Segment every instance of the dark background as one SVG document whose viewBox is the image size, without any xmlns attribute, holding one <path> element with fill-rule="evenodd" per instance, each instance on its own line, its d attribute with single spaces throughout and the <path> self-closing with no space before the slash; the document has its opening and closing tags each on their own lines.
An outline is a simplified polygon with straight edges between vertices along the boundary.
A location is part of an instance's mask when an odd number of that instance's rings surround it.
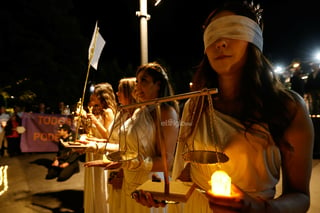
<svg viewBox="0 0 320 213">
<path fill-rule="evenodd" d="M 5 104 L 12 105 L 17 103 L 25 105 L 30 109 L 39 102 L 44 102 L 49 106 L 55 107 L 60 100 L 70 105 L 75 104 L 82 96 L 88 65 L 88 50 L 96 21 L 98 21 L 100 32 L 106 42 L 99 61 L 98 71 L 90 67 L 89 84 L 106 81 L 111 83 L 116 91 L 118 82 L 122 77 L 134 76 L 135 70 L 140 63 L 140 39 L 139 18 L 135 15 L 139 8 L 139 0 L 11 0 L 0 6 L 0 58 L 1 64 L 0 93 L 7 98 Z M 148 22 L 149 40 L 149 61 L 159 61 L 167 67 L 176 93 L 188 92 L 189 82 L 196 66 L 202 57 L 203 50 L 201 26 L 207 16 L 219 1 L 207 0 L 190 1 L 180 0 L 163 0 L 157 7 L 153 7 L 153 1 L 148 0 L 148 13 L 152 16 Z M 320 17 L 316 1 L 307 0 L 301 1 L 270 1 L 263 0 L 254 2 L 260 4 L 264 10 L 263 15 L 265 24 L 264 35 L 264 54 L 275 64 L 289 65 L 293 60 L 312 61 L 313 56 L 320 46 L 320 32 L 319 25 Z"/>
</svg>

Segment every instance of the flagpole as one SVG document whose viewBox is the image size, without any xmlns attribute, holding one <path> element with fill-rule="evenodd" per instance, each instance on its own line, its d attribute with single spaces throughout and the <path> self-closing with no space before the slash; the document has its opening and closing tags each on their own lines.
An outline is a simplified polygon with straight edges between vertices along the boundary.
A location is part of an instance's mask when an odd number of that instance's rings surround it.
<svg viewBox="0 0 320 213">
<path fill-rule="evenodd" d="M 83 93 L 82 94 L 82 98 L 80 100 L 80 113 L 79 111 L 80 117 L 79 115 L 80 120 L 77 123 L 76 129 L 75 138 L 78 139 L 78 133 L 80 126 L 81 122 L 81 118 L 83 107 L 84 100 L 87 84 L 89 76 L 91 66 L 91 62 L 93 58 L 95 49 L 96 47 L 96 41 L 99 30 L 98 26 L 98 22 L 96 22 L 96 25 L 94 33 L 93 41 L 93 45 L 90 49 L 87 71 L 86 77 L 84 85 Z"/>
</svg>

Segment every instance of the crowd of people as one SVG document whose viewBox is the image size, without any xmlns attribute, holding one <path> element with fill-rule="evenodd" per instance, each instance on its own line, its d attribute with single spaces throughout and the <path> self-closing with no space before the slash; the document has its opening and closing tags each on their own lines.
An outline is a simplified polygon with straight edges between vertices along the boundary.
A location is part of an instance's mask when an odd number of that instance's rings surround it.
<svg viewBox="0 0 320 213">
<path fill-rule="evenodd" d="M 103 82 L 96 85 L 85 110 L 81 110 L 80 116 L 91 121 L 89 136 L 104 140 L 98 141 L 84 149 L 72 150 L 76 152 L 85 152 L 84 199 L 84 213 L 93 213 L 165 212 L 174 213 L 201 212 L 246 212 L 250 213 L 261 212 L 307 212 L 310 206 L 310 184 L 314 135 L 313 125 L 304 99 L 296 92 L 285 87 L 279 80 L 273 70 L 272 65 L 263 53 L 263 27 L 262 10 L 259 6 L 252 3 L 237 1 L 228 1 L 213 11 L 206 20 L 203 27 L 204 55 L 193 77 L 191 91 L 199 91 L 211 88 L 217 88 L 219 93 L 212 95 L 201 95 L 187 99 L 180 113 L 178 100 L 149 104 L 148 101 L 174 96 L 174 92 L 166 68 L 157 62 L 149 62 L 138 67 L 134 77 L 120 79 L 117 93 L 108 82 Z M 167 204 L 167 200 L 156 200 L 151 192 L 136 189 L 148 180 L 163 181 L 167 178 L 174 181 L 193 182 L 196 188 L 184 203 Z M 223 196 L 211 193 L 210 176 L 217 170 L 223 170 L 232 178 L 231 196 Z M 203 163 L 184 159 L 184 154 L 191 151 L 216 152 L 222 153 L 229 159 L 225 162 Z M 283 183 L 280 197 L 275 197 L 276 186 L 282 177 Z M 114 152 L 119 152 L 121 159 L 113 160 L 107 157 Z M 60 177 L 57 172 L 53 177 Z M 127 153 L 132 157 L 127 159 Z"/>
<path fill-rule="evenodd" d="M 11 157 L 16 156 L 21 154 L 20 143 L 21 133 L 23 133 L 23 131 L 18 127 L 21 127 L 22 121 L 22 115 L 23 114 L 19 113 L 18 108 L 15 107 L 12 113 L 7 112 L 7 108 L 5 106 L 1 106 L 0 109 L 0 120 L 1 124 L 0 129 L 0 156 L 9 156 Z"/>
<path fill-rule="evenodd" d="M 23 113 L 31 113 L 52 114 L 68 116 L 71 116 L 71 110 L 69 105 L 66 105 L 62 100 L 58 103 L 56 108 L 51 108 L 46 105 L 44 101 L 40 101 L 39 103 L 34 105 L 30 110 L 28 107 L 21 105 L 15 105 L 11 107 L 8 107 L 4 104 L 0 106 L 0 123 L 1 121 L 0 130 L 0 156 L 7 156 L 11 157 L 23 154 L 20 147 L 21 143 L 21 134 L 25 132 L 25 127 L 22 126 Z M 59 134 L 57 130 L 57 136 Z"/>
<path fill-rule="evenodd" d="M 303 97 L 307 105 L 309 111 L 311 115 L 316 116 L 320 114 L 320 62 L 315 62 L 309 63 L 307 67 L 302 68 L 302 67 L 297 61 L 298 66 L 290 68 L 290 74 L 289 83 L 288 87 L 292 90 L 296 92 L 302 97 Z"/>
</svg>

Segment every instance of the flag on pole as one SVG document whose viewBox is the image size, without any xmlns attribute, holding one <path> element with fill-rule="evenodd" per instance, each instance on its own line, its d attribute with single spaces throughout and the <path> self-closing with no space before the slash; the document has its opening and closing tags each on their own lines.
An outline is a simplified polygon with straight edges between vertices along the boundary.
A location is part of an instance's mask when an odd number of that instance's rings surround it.
<svg viewBox="0 0 320 213">
<path fill-rule="evenodd" d="M 94 31 L 90 45 L 89 50 L 88 58 L 91 66 L 95 69 L 97 70 L 98 62 L 103 48 L 105 44 L 105 41 L 101 35 L 100 35 L 98 26 L 97 21 L 95 27 Z"/>
</svg>

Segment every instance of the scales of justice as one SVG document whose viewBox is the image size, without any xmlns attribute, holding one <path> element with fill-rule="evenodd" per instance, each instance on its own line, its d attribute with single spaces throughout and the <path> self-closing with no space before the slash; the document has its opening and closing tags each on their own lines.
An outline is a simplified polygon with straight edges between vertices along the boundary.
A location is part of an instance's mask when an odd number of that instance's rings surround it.
<svg viewBox="0 0 320 213">
<path fill-rule="evenodd" d="M 166 155 L 166 149 L 165 145 L 162 141 L 160 118 L 161 117 L 160 104 L 165 102 L 190 98 L 201 96 L 208 96 L 211 134 L 216 141 L 215 146 L 215 150 L 194 150 L 193 145 L 183 144 L 187 147 L 187 151 L 182 155 L 185 162 L 205 164 L 215 164 L 219 165 L 229 160 L 229 158 L 223 153 L 218 151 L 219 139 L 214 132 L 216 132 L 214 122 L 215 115 L 212 103 L 211 95 L 218 93 L 218 89 L 213 89 L 203 89 L 203 90 L 154 99 L 149 101 L 126 105 L 122 105 L 117 108 L 120 113 L 124 111 L 123 110 L 131 108 L 136 108 L 149 105 L 155 105 L 156 113 L 156 136 L 160 144 L 161 150 L 160 150 L 164 168 L 164 181 L 158 182 L 153 182 L 150 180 L 144 183 L 137 188 L 137 190 L 141 190 L 148 191 L 152 194 L 154 199 L 166 201 L 167 203 L 186 202 L 196 186 L 192 183 L 188 183 L 180 181 L 169 181 L 168 169 Z M 119 142 L 118 151 L 114 151 L 106 154 L 108 160 L 115 162 L 121 162 L 133 160 L 138 157 L 139 153 L 131 150 L 127 150 L 126 141 L 124 141 L 124 147 L 121 151 L 120 140 Z M 84 99 L 89 74 L 90 66 L 93 54 L 90 54 L 87 73 L 82 96 L 77 105 L 75 119 L 77 120 L 76 125 L 76 139 L 79 139 L 79 129 L 82 122 L 83 101 Z M 222 188 L 231 188 L 231 181 L 229 177 L 228 187 L 225 187 L 225 179 L 218 177 L 215 185 L 217 186 L 218 190 Z M 92 123 L 89 122 L 86 138 L 96 139 L 92 135 Z M 218 192 L 213 194 L 225 195 L 223 194 L 230 195 L 230 192 Z M 212 185 L 212 191 L 214 192 L 213 178 L 215 173 L 214 173 L 211 179 Z M 108 139 L 107 139 L 105 143 L 107 147 Z M 70 147 L 77 148 L 77 145 Z M 93 108 L 88 108 L 90 112 Z M 95 47 L 90 51 L 93 52 Z"/>
<path fill-rule="evenodd" d="M 121 113 L 121 110 L 132 108 L 136 108 L 149 105 L 155 105 L 156 113 L 156 136 L 161 148 L 161 157 L 164 167 L 164 181 L 158 182 L 153 182 L 152 180 L 148 180 L 136 189 L 150 192 L 155 200 L 163 200 L 169 203 L 186 202 L 196 186 L 192 183 L 179 181 L 170 181 L 169 178 L 166 154 L 166 145 L 162 142 L 161 123 L 160 119 L 161 115 L 160 106 L 161 103 L 170 101 L 190 98 L 200 96 L 207 96 L 210 107 L 212 104 L 211 95 L 217 93 L 218 89 L 204 89 L 204 90 L 170 96 L 139 103 L 119 106 Z M 229 158 L 223 153 L 217 151 L 218 149 L 216 145 L 215 150 L 194 150 L 192 144 L 190 145 L 185 144 L 187 150 L 183 156 L 184 161 L 193 163 L 210 164 L 218 164 L 226 162 Z M 107 159 L 114 162 L 130 161 L 138 157 L 139 153 L 131 150 L 127 150 L 126 141 L 124 141 L 124 145 L 121 151 L 120 144 L 119 145 L 119 150 L 107 154 Z M 216 141 L 219 141 L 214 133 L 215 129 L 214 124 L 214 111 L 212 106 L 209 112 L 210 118 L 211 133 L 215 136 Z"/>
<path fill-rule="evenodd" d="M 156 113 L 156 136 L 160 144 L 161 150 L 161 157 L 164 167 L 164 181 L 158 182 L 153 182 L 152 180 L 148 180 L 136 189 L 150 192 L 155 200 L 163 200 L 169 203 L 186 202 L 196 186 L 192 183 L 179 181 L 170 181 L 169 177 L 166 154 L 166 148 L 164 143 L 162 142 L 160 117 L 161 117 L 160 105 L 161 103 L 170 101 L 191 98 L 199 96 L 207 96 L 209 105 L 211 106 L 209 111 L 210 119 L 210 125 L 211 133 L 217 142 L 214 150 L 195 150 L 193 144 L 183 144 L 188 150 L 182 155 L 185 162 L 205 164 L 217 164 L 224 163 L 230 159 L 223 153 L 218 151 L 217 145 L 219 140 L 214 133 L 215 131 L 214 120 L 215 114 L 212 105 L 211 95 L 219 93 L 217 89 L 203 89 L 203 90 L 154 99 L 149 101 L 126 105 L 122 105 L 118 106 L 117 112 L 123 112 L 123 110 L 131 108 L 136 108 L 149 105 L 155 105 Z M 133 160 L 137 158 L 139 154 L 139 150 L 137 151 L 127 150 L 126 142 L 124 138 L 124 144 L 122 147 L 120 139 L 119 142 L 118 151 L 107 152 L 106 155 L 107 159 L 114 162 L 121 162 Z M 88 138 L 92 137 L 94 139 L 91 134 L 92 125 L 88 125 L 89 126 L 86 137 Z M 77 109 L 81 111 L 83 108 L 79 101 Z M 76 130 L 78 131 L 81 122 L 77 122 Z M 105 142 L 107 147 L 108 138 Z M 118 134 L 122 134 L 120 130 Z"/>
</svg>

